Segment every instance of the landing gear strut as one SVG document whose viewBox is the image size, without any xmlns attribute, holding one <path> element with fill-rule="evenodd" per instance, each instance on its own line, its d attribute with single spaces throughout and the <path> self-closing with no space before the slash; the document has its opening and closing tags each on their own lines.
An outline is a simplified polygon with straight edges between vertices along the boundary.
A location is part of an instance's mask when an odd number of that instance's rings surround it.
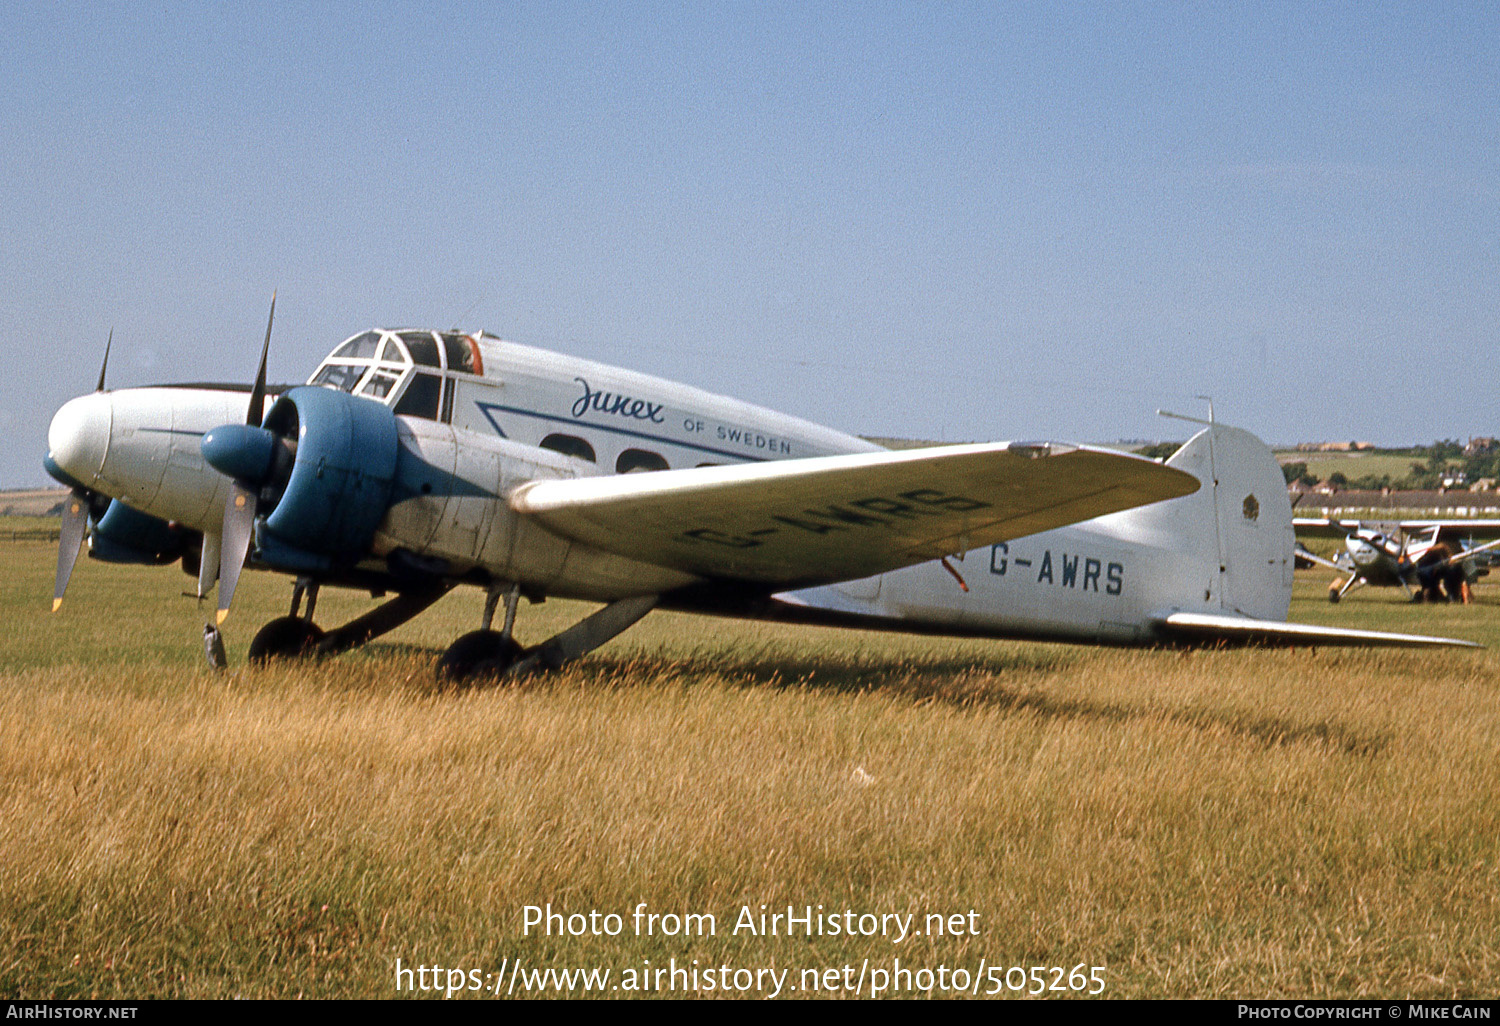
<svg viewBox="0 0 1500 1026">
<path fill-rule="evenodd" d="M 440 657 L 436 671 L 441 678 L 455 682 L 478 676 L 502 676 L 524 656 L 525 651 L 513 638 L 513 629 L 520 595 L 519 586 L 513 584 L 502 592 L 500 586 L 492 586 L 488 591 L 481 628 L 461 636 Z M 503 595 L 505 603 L 505 616 L 503 630 L 498 632 L 491 628 L 497 605 Z"/>
<path fill-rule="evenodd" d="M 263 663 L 272 658 L 324 657 L 340 653 L 359 646 L 405 623 L 432 605 L 452 588 L 452 583 L 440 581 L 405 591 L 360 617 L 326 632 L 313 623 L 319 584 L 311 578 L 299 578 L 294 588 L 290 615 L 270 621 L 262 627 L 250 644 L 249 659 L 250 663 Z M 308 600 L 305 612 L 301 609 L 304 596 Z"/>
<path fill-rule="evenodd" d="M 313 654 L 318 644 L 326 635 L 313 621 L 319 589 L 318 581 L 299 577 L 294 586 L 290 614 L 268 622 L 256 633 L 249 648 L 248 659 L 251 664 L 262 664 L 274 658 L 297 658 Z M 300 615 L 304 595 L 307 599 L 306 615 Z"/>
<path fill-rule="evenodd" d="M 521 647 L 512 637 L 519 587 L 512 585 L 502 593 L 507 606 L 503 632 L 494 631 L 490 625 L 502 591 L 491 588 L 481 629 L 459 637 L 440 659 L 437 670 L 440 677 L 453 682 L 479 677 L 518 677 L 555 670 L 612 639 L 645 616 L 659 601 L 656 595 L 638 596 L 612 602 L 561 633 L 530 649 Z"/>
<path fill-rule="evenodd" d="M 1340 584 L 1337 580 L 1331 583 L 1329 587 L 1328 600 L 1336 605 L 1348 592 L 1367 583 L 1365 578 L 1356 573 Z"/>
</svg>

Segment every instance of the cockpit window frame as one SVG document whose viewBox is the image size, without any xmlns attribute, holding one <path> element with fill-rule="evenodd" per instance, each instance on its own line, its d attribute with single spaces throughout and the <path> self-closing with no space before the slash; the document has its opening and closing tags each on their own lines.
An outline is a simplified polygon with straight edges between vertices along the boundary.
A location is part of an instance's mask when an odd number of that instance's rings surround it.
<svg viewBox="0 0 1500 1026">
<path fill-rule="evenodd" d="M 399 415 L 413 416 L 451 424 L 459 377 L 483 377 L 482 354 L 476 337 L 458 332 L 441 332 L 418 329 L 372 329 L 347 338 L 316 369 L 307 384 L 333 388 L 387 405 Z M 438 394 L 434 409 L 428 414 L 432 383 L 422 384 L 421 411 L 400 410 L 418 375 L 436 379 Z M 353 347 L 364 355 L 357 356 L 342 355 Z M 377 383 L 386 383 L 384 394 L 376 394 Z"/>
<path fill-rule="evenodd" d="M 329 360 L 365 361 L 378 359 L 384 340 L 383 332 L 373 329 L 354 336 L 346 340 L 330 354 Z M 358 351 L 362 343 L 368 343 L 370 347 L 368 354 Z"/>
<path fill-rule="evenodd" d="M 432 331 L 403 330 L 392 333 L 401 343 L 413 365 L 441 371 L 446 370 L 444 348 Z M 430 346 L 432 350 L 432 360 L 427 359 L 424 351 L 419 353 L 419 347 L 423 350 Z"/>
<path fill-rule="evenodd" d="M 369 363 L 328 359 L 314 373 L 308 384 L 321 387 L 326 387 L 352 394 L 357 394 L 370 370 Z M 352 378 L 347 378 L 342 382 L 323 379 L 330 378 L 337 372 L 359 372 Z"/>
</svg>

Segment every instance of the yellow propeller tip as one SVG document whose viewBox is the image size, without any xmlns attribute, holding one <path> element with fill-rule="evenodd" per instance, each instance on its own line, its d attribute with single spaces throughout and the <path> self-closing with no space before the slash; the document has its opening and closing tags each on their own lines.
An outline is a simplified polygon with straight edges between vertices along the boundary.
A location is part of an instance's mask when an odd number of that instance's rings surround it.
<svg viewBox="0 0 1500 1026">
<path fill-rule="evenodd" d="M 216 611 L 216 621 L 217 625 L 222 625 L 229 615 L 229 611 L 226 609 Z"/>
<path fill-rule="evenodd" d="M 52 612 L 56 613 L 62 604 L 62 598 L 54 598 L 52 606 Z"/>
</svg>

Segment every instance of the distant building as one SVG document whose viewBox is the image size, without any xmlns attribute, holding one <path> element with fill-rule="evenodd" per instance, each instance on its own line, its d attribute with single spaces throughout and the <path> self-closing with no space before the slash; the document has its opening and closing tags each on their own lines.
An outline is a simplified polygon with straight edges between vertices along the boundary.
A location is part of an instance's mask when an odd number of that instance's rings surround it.
<svg viewBox="0 0 1500 1026">
<path fill-rule="evenodd" d="M 1500 444 L 1494 437 L 1471 437 L 1463 452 L 1467 456 L 1486 454 L 1496 449 Z"/>
</svg>

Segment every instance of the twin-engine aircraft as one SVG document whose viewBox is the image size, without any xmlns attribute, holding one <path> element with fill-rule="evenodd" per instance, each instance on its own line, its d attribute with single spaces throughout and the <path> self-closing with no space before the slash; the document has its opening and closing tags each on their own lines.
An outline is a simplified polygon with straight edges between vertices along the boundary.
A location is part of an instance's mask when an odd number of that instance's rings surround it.
<svg viewBox="0 0 1500 1026">
<path fill-rule="evenodd" d="M 1345 575 L 1329 585 L 1328 600 L 1336 604 L 1349 592 L 1365 585 L 1402 588 L 1410 599 L 1417 597 L 1411 587 L 1419 582 L 1419 571 L 1428 567 L 1436 574 L 1452 563 L 1462 564 L 1466 574 L 1488 573 L 1488 552 L 1500 546 L 1500 520 L 1460 519 L 1449 520 L 1365 521 L 1349 519 L 1294 518 L 1294 529 L 1300 536 L 1341 539 L 1345 548 L 1331 560 L 1313 553 L 1298 543 L 1297 556 Z M 1445 545 L 1449 554 L 1437 557 L 1438 545 Z"/>
<path fill-rule="evenodd" d="M 711 614 L 935 633 L 1119 644 L 1234 640 L 1310 644 L 1469 645 L 1457 640 L 1286 623 L 1293 571 L 1293 523 L 1281 473 L 1266 446 L 1242 430 L 1211 423 L 1165 463 L 1082 445 L 1007 441 L 894 451 L 813 423 L 662 379 L 476 333 L 371 329 L 338 345 L 304 385 L 283 391 L 265 410 L 269 324 L 254 387 L 176 386 L 103 390 L 68 401 L 50 424 L 47 470 L 74 491 L 64 516 L 53 608 L 57 609 L 84 539 L 99 560 L 182 564 L 197 575 L 200 599 L 217 584 L 218 621 L 227 617 L 243 565 L 294 577 L 289 613 L 262 626 L 250 648 L 250 658 L 334 654 L 387 632 L 462 584 L 487 590 L 482 621 L 443 652 L 438 669 L 449 678 L 521 674 L 559 666 L 605 643 L 657 607 Z M 521 596 L 590 599 L 603 607 L 552 639 L 524 648 L 513 636 Z M 313 622 L 319 588 L 330 585 L 363 589 L 388 601 L 348 623 L 324 630 Z"/>
</svg>

